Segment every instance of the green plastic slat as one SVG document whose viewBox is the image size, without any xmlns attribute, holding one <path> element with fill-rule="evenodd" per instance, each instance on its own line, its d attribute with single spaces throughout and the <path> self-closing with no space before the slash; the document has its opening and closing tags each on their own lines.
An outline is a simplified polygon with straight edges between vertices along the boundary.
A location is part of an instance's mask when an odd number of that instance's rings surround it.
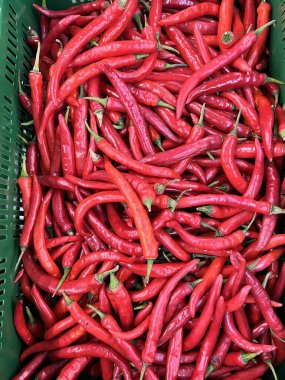
<svg viewBox="0 0 285 380">
<path fill-rule="evenodd" d="M 285 0 L 271 0 L 270 2 L 272 6 L 272 14 L 271 18 L 276 20 L 276 26 L 273 28 L 271 28 L 270 41 L 270 48 L 271 52 L 270 63 L 269 67 L 270 75 L 281 80 L 285 81 Z M 281 102 L 284 103 L 285 101 L 285 93 L 284 86 L 282 86 L 281 97 Z"/>
<path fill-rule="evenodd" d="M 23 111 L 17 99 L 18 92 L 17 77 L 20 68 L 22 78 L 27 84 L 27 77 L 30 66 L 31 52 L 25 41 L 25 35 L 28 25 L 38 31 L 38 18 L 32 7 L 33 0 L 0 0 L 0 49 L 1 53 L 0 66 L 1 75 L 0 80 L 0 380 L 8 380 L 16 373 L 19 367 L 18 360 L 21 348 L 21 344 L 13 328 L 13 308 L 19 294 L 18 286 L 13 286 L 14 268 L 19 252 L 18 246 L 20 230 L 23 222 L 23 213 L 19 199 L 19 194 L 16 181 L 20 171 L 21 161 L 25 148 L 18 136 L 19 135 L 29 138 L 31 134 L 29 130 L 20 126 L 20 122 L 26 121 L 27 117 Z M 271 29 L 271 38 L 270 46 L 272 54 L 270 61 L 270 75 L 285 81 L 285 1 L 271 0 L 272 8 L 272 18 L 277 20 L 277 27 Z M 53 9 L 62 9 L 72 5 L 87 2 L 84 0 L 47 0 L 47 6 Z M 285 364 L 277 369 L 279 379 L 285 379 Z M 285 92 L 282 87 L 281 101 L 285 103 Z M 271 375 L 267 372 L 265 379 L 272 379 Z"/>
</svg>

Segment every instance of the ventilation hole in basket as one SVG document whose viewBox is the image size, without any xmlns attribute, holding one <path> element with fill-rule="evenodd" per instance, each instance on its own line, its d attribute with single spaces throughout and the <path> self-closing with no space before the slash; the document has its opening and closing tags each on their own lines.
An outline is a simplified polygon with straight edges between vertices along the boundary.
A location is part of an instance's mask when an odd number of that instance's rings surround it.
<svg viewBox="0 0 285 380">
<path fill-rule="evenodd" d="M 1 215 L 0 213 L 0 220 L 4 220 L 2 221 L 6 220 L 5 221 L 8 219 L 8 215 Z"/>
<path fill-rule="evenodd" d="M 6 63 L 6 70 L 8 70 L 11 75 L 14 76 L 14 72 L 13 68 L 12 68 L 8 65 Z"/>
<path fill-rule="evenodd" d="M 1 279 L 0 282 L 0 286 L 4 285 L 6 281 L 5 277 L 4 279 Z M 1 302 L 2 302 L 4 301 L 0 301 Z M 1 307 L 1 303 L 0 304 Z"/>
<path fill-rule="evenodd" d="M 4 257 L 5 258 L 1 258 L 0 261 L 0 266 L 2 263 L 2 265 L 6 263 L 6 258 Z"/>
<path fill-rule="evenodd" d="M 4 317 L 3 316 L 3 311 L 0 311 L 0 318 Z M 0 327 L 3 327 L 3 323 L 2 320 L 0 323 Z"/>
<path fill-rule="evenodd" d="M 8 52 L 13 56 L 14 56 L 15 60 L 17 57 L 17 55 L 15 51 L 9 47 L 7 47 Z"/>
<path fill-rule="evenodd" d="M 5 160 L 9 161 L 10 159 L 11 158 L 7 155 L 3 153 L 0 153 L 0 157 Z M 1 185 L 0 183 L 0 188 L 7 188 L 7 186 L 5 185 Z"/>
<path fill-rule="evenodd" d="M 17 37 L 11 29 L 8 29 L 8 33 L 10 34 L 11 38 L 15 40 L 16 43 L 18 41 Z"/>
<path fill-rule="evenodd" d="M 15 31 L 16 34 L 17 32 L 17 30 L 15 26 L 15 23 L 12 23 L 9 19 L 8 23 L 11 28 Z"/>
<path fill-rule="evenodd" d="M 0 230 L 6 230 L 7 228 L 7 226 L 5 225 L 0 224 Z M 0 270 L 0 275 L 1 273 L 1 268 Z M 5 271 L 5 268 L 4 269 Z"/>
<path fill-rule="evenodd" d="M 2 130 L 1 133 L 1 138 L 6 141 L 6 142 L 10 144 L 11 142 L 11 138 L 4 133 L 4 130 Z M 4 125 L 1 126 L 4 127 Z M 8 129 L 7 126 L 6 128 Z"/>
<path fill-rule="evenodd" d="M 0 192 L 0 199 L 6 200 L 7 198 L 7 194 L 1 194 Z"/>
<path fill-rule="evenodd" d="M 15 63 L 14 59 L 10 58 L 8 54 L 7 56 L 7 60 L 15 67 L 16 67 L 16 63 Z"/>
<path fill-rule="evenodd" d="M 0 275 L 7 273 L 6 272 L 6 268 L 2 268 L 1 270 L 0 268 Z"/>
<path fill-rule="evenodd" d="M 12 78 L 11 78 L 6 74 L 5 73 L 5 77 L 8 81 L 9 82 L 13 85 L 14 83 Z"/>
<path fill-rule="evenodd" d="M 8 41 L 16 50 L 17 48 L 17 46 L 15 42 L 10 39 L 12 38 L 8 37 Z"/>
<path fill-rule="evenodd" d="M 7 238 L 7 236 L 5 235 L 0 235 L 0 240 L 6 240 Z M 1 284 L 0 283 L 0 285 L 1 285 Z"/>
</svg>

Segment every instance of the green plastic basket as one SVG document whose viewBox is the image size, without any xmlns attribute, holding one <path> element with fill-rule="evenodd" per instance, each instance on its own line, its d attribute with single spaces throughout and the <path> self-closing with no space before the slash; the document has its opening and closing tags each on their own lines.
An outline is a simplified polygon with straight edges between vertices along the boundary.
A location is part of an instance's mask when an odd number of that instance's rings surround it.
<svg viewBox="0 0 285 380">
<path fill-rule="evenodd" d="M 26 121 L 27 117 L 23 111 L 17 99 L 18 92 L 17 77 L 20 69 L 22 78 L 27 83 L 27 75 L 30 68 L 31 52 L 25 41 L 25 37 L 28 26 L 38 31 L 38 18 L 32 7 L 33 0 L 0 0 L 0 51 L 3 55 L 0 61 L 0 70 L 1 74 L 0 81 L 0 380 L 8 380 L 15 374 L 19 367 L 18 361 L 21 345 L 13 326 L 13 308 L 19 294 L 19 288 L 13 285 L 14 269 L 19 253 L 19 236 L 23 219 L 23 213 L 16 181 L 19 174 L 23 155 L 25 148 L 19 136 L 30 138 L 31 134 L 29 129 L 21 127 L 21 122 Z M 285 1 L 271 0 L 272 8 L 272 19 L 277 20 L 277 25 L 271 32 L 271 48 L 272 54 L 270 67 L 271 75 L 279 79 L 285 80 Z M 49 8 L 60 9 L 85 1 L 83 0 L 47 0 Z M 278 368 L 279 379 L 285 379 L 285 366 Z M 285 103 L 285 89 L 280 99 Z"/>
</svg>

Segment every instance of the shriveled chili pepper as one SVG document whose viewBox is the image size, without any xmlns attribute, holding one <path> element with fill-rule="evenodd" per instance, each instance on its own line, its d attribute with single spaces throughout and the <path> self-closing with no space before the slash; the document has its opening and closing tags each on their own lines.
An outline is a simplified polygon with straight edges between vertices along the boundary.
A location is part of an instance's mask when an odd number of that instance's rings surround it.
<svg viewBox="0 0 285 380">
<path fill-rule="evenodd" d="M 19 70 L 18 77 L 18 81 L 19 91 L 18 98 L 21 104 L 26 111 L 31 115 L 32 115 L 32 101 L 28 94 L 25 92 L 23 90 L 21 82 L 21 75 Z"/>
</svg>

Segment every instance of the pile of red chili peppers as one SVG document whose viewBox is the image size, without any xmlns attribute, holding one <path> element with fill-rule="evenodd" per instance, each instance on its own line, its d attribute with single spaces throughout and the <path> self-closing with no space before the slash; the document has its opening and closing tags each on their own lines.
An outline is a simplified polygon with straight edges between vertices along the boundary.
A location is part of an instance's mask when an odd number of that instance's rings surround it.
<svg viewBox="0 0 285 380">
<path fill-rule="evenodd" d="M 23 369 L 12 379 L 121 379 L 201 379 L 257 380 L 285 360 L 285 328 L 279 316 L 285 285 L 285 236 L 280 228 L 285 206 L 285 185 L 281 177 L 284 156 L 285 112 L 277 100 L 282 82 L 265 75 L 269 51 L 266 44 L 270 26 L 270 5 L 267 1 L 245 0 L 140 0 L 96 0 L 61 10 L 50 10 L 45 6 L 34 5 L 40 16 L 40 34 L 29 29 L 27 39 L 36 54 L 29 76 L 29 89 L 27 93 L 19 75 L 20 102 L 32 119 L 35 138 L 27 144 L 25 159 L 19 181 L 25 218 L 20 243 L 21 249 L 15 282 L 19 282 L 23 296 L 16 304 L 14 314 L 15 328 L 24 345 L 20 360 Z"/>
</svg>

